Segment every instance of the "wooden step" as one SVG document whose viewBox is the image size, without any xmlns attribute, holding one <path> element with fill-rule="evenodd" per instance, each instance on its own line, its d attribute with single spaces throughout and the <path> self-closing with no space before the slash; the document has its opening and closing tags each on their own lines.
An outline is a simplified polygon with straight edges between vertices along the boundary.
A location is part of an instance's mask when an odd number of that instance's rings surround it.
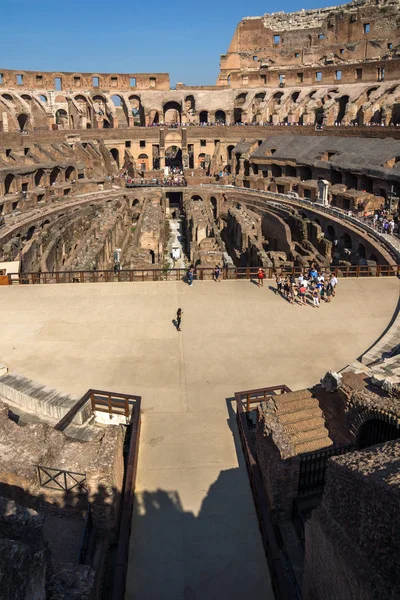
<svg viewBox="0 0 400 600">
<path fill-rule="evenodd" d="M 295 443 L 296 454 L 302 454 L 307 452 L 311 452 L 332 446 L 333 444 L 332 440 L 327 436 L 322 438 L 305 442 Z"/>
<path fill-rule="evenodd" d="M 318 402 L 316 399 L 309 397 L 311 398 L 306 398 L 285 403 L 284 405 L 277 404 L 277 414 L 280 415 L 301 411 L 305 409 L 314 408 L 318 408 L 320 411 Z"/>
<path fill-rule="evenodd" d="M 300 390 L 286 393 L 271 397 L 278 403 L 284 403 L 299 400 L 305 398 L 311 398 L 313 393 L 308 389 Z"/>
<path fill-rule="evenodd" d="M 285 423 L 284 428 L 288 433 L 293 434 L 303 431 L 303 432 L 322 428 L 326 431 L 324 421 L 320 415 L 306 420 L 298 421 L 291 423 Z"/>
<path fill-rule="evenodd" d="M 294 433 L 290 434 L 291 440 L 295 445 L 308 442 L 308 441 L 312 441 L 327 438 L 328 433 L 325 427 L 319 427 L 305 431 L 301 431 Z"/>
<path fill-rule="evenodd" d="M 286 427 L 287 424 L 295 423 L 299 423 L 310 420 L 316 417 L 321 417 L 321 408 L 314 406 L 313 407 L 307 408 L 300 410 L 292 412 L 288 412 L 283 414 L 279 412 L 279 421 Z"/>
</svg>

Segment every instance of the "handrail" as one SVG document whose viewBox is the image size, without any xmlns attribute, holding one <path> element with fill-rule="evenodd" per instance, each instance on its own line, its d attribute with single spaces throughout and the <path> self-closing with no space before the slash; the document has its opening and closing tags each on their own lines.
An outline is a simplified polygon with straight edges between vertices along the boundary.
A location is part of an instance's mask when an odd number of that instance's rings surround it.
<svg viewBox="0 0 400 600">
<path fill-rule="evenodd" d="M 366 223 L 340 209 L 322 205 L 307 199 L 296 196 L 269 191 L 248 188 L 241 186 L 221 184 L 200 184 L 201 187 L 215 187 L 225 189 L 231 191 L 237 190 L 241 192 L 264 196 L 267 200 L 271 197 L 288 202 L 311 208 L 317 211 L 321 211 L 341 219 L 349 221 L 353 224 L 365 230 L 383 244 L 389 246 L 391 250 L 396 256 L 400 256 L 400 251 L 391 241 L 389 237 L 377 231 L 372 227 Z"/>
<path fill-rule="evenodd" d="M 282 385 L 268 387 L 251 390 L 236 392 L 235 396 L 238 402 L 246 399 L 246 412 L 250 411 L 250 405 L 258 403 L 265 401 L 268 396 L 275 395 L 279 395 L 293 391 L 286 385 L 282 383 Z"/>
<path fill-rule="evenodd" d="M 138 456 L 141 421 L 141 396 L 134 396 L 136 402 L 132 414 L 130 423 L 132 428 L 131 432 L 127 462 L 125 472 L 123 488 L 123 498 L 121 507 L 117 553 L 114 565 L 112 600 L 124 600 L 126 581 L 132 520 Z"/>
<path fill-rule="evenodd" d="M 185 278 L 187 270 L 182 268 L 161 269 L 154 269 L 149 266 L 149 268 L 133 269 L 122 269 L 116 273 L 112 270 L 105 270 L 91 271 L 87 270 L 43 272 L 9 273 L 13 285 L 18 284 L 34 285 L 43 284 L 123 282 L 156 281 L 178 281 Z M 361 277 L 400 276 L 400 264 L 374 265 L 329 266 L 319 265 L 318 268 L 334 274 L 338 277 Z M 257 277 L 258 267 L 229 267 L 222 270 L 222 279 L 229 280 L 251 279 Z M 273 279 L 276 274 L 296 276 L 305 271 L 303 267 L 297 266 L 292 267 L 268 267 L 264 268 L 267 279 Z M 202 281 L 213 278 L 215 269 L 207 267 L 196 268 L 195 279 Z"/>
<path fill-rule="evenodd" d="M 277 600 L 292 600 L 302 598 L 295 579 L 290 562 L 286 556 L 284 550 L 278 543 L 278 534 L 275 530 L 271 517 L 271 509 L 263 482 L 261 472 L 257 462 L 250 442 L 247 421 L 240 393 L 235 394 L 237 411 L 236 418 L 248 472 L 264 548 L 271 575 L 271 580 Z"/>
</svg>

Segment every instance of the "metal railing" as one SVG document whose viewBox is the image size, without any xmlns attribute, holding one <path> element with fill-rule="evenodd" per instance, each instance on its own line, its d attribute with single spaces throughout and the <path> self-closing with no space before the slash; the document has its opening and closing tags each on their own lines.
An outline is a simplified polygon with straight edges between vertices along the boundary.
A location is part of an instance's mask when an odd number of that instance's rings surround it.
<svg viewBox="0 0 400 600">
<path fill-rule="evenodd" d="M 293 391 L 287 386 L 285 385 L 280 385 L 278 386 L 274 386 L 263 388 L 238 392 L 235 393 L 235 397 L 238 403 L 239 402 L 245 403 L 246 411 L 250 411 L 252 404 L 258 404 L 266 400 L 268 396 L 279 395 Z"/>
<path fill-rule="evenodd" d="M 74 490 L 80 493 L 87 493 L 86 482 L 86 473 L 80 473 L 56 468 L 37 465 L 37 469 L 40 486 L 46 488 L 55 490 L 68 492 Z"/>
<path fill-rule="evenodd" d="M 327 463 L 328 459 L 334 456 L 338 456 L 346 453 L 352 449 L 351 445 L 343 447 L 335 447 L 327 448 L 313 452 L 300 455 L 300 461 L 298 487 L 298 496 L 319 492 L 322 492 L 325 482 Z"/>
<path fill-rule="evenodd" d="M 112 415 L 119 415 L 125 416 L 128 422 L 130 416 L 131 402 L 136 400 L 139 397 L 125 394 L 119 394 L 94 390 L 91 390 L 90 398 L 92 411 L 95 412 L 103 412 L 109 414 L 111 420 Z"/>
<path fill-rule="evenodd" d="M 121 270 L 116 273 L 112 270 L 84 271 L 32 272 L 9 274 L 10 284 L 24 284 L 28 285 L 74 283 L 125 282 L 160 281 L 178 281 L 186 279 L 187 269 L 178 268 L 172 269 L 159 269 L 144 268 Z M 334 274 L 339 278 L 360 277 L 395 277 L 400 276 L 400 265 L 354 265 L 352 266 L 332 266 L 328 267 L 320 266 L 316 268 Z M 258 267 L 236 267 L 234 268 L 222 269 L 222 280 L 248 280 L 257 278 Z M 264 269 L 267 279 L 274 279 L 276 274 L 297 276 L 305 270 L 300 267 L 282 267 L 276 268 L 268 267 Z M 196 268 L 195 281 L 210 280 L 214 278 L 214 268 Z"/>
</svg>

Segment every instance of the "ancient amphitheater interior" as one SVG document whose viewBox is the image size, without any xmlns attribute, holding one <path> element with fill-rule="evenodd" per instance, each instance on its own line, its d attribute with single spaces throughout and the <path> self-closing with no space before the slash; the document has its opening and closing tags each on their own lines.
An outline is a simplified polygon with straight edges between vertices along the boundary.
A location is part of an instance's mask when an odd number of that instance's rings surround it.
<svg viewBox="0 0 400 600">
<path fill-rule="evenodd" d="M 243 598 L 289 600 L 394 600 L 400 597 L 400 342 L 399 291 L 400 257 L 400 0 L 356 0 L 342 6 L 244 17 L 237 25 L 214 86 L 171 85 L 168 73 L 49 72 L 0 69 L 0 600 L 203 600 Z"/>
</svg>

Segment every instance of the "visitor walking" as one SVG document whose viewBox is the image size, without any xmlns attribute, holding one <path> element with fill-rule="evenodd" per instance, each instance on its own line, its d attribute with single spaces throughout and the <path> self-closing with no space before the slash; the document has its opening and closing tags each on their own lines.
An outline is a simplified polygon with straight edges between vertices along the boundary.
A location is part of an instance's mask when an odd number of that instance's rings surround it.
<svg viewBox="0 0 400 600">
<path fill-rule="evenodd" d="M 258 270 L 257 276 L 258 280 L 258 287 L 263 287 L 263 281 L 265 277 L 265 273 L 264 269 L 260 267 Z"/>
<path fill-rule="evenodd" d="M 190 268 L 187 273 L 187 277 L 189 285 L 190 286 L 194 285 L 193 284 L 194 274 L 194 269 L 192 268 Z"/>
<path fill-rule="evenodd" d="M 221 269 L 219 265 L 216 265 L 215 269 L 214 270 L 214 281 L 219 282 L 220 282 Z"/>
<path fill-rule="evenodd" d="M 279 274 L 277 274 L 276 277 L 276 282 L 277 288 L 276 293 L 282 294 L 282 276 Z"/>
<path fill-rule="evenodd" d="M 181 308 L 178 308 L 177 312 L 176 323 L 177 331 L 181 331 L 181 324 L 182 316 L 183 312 Z"/>
</svg>

